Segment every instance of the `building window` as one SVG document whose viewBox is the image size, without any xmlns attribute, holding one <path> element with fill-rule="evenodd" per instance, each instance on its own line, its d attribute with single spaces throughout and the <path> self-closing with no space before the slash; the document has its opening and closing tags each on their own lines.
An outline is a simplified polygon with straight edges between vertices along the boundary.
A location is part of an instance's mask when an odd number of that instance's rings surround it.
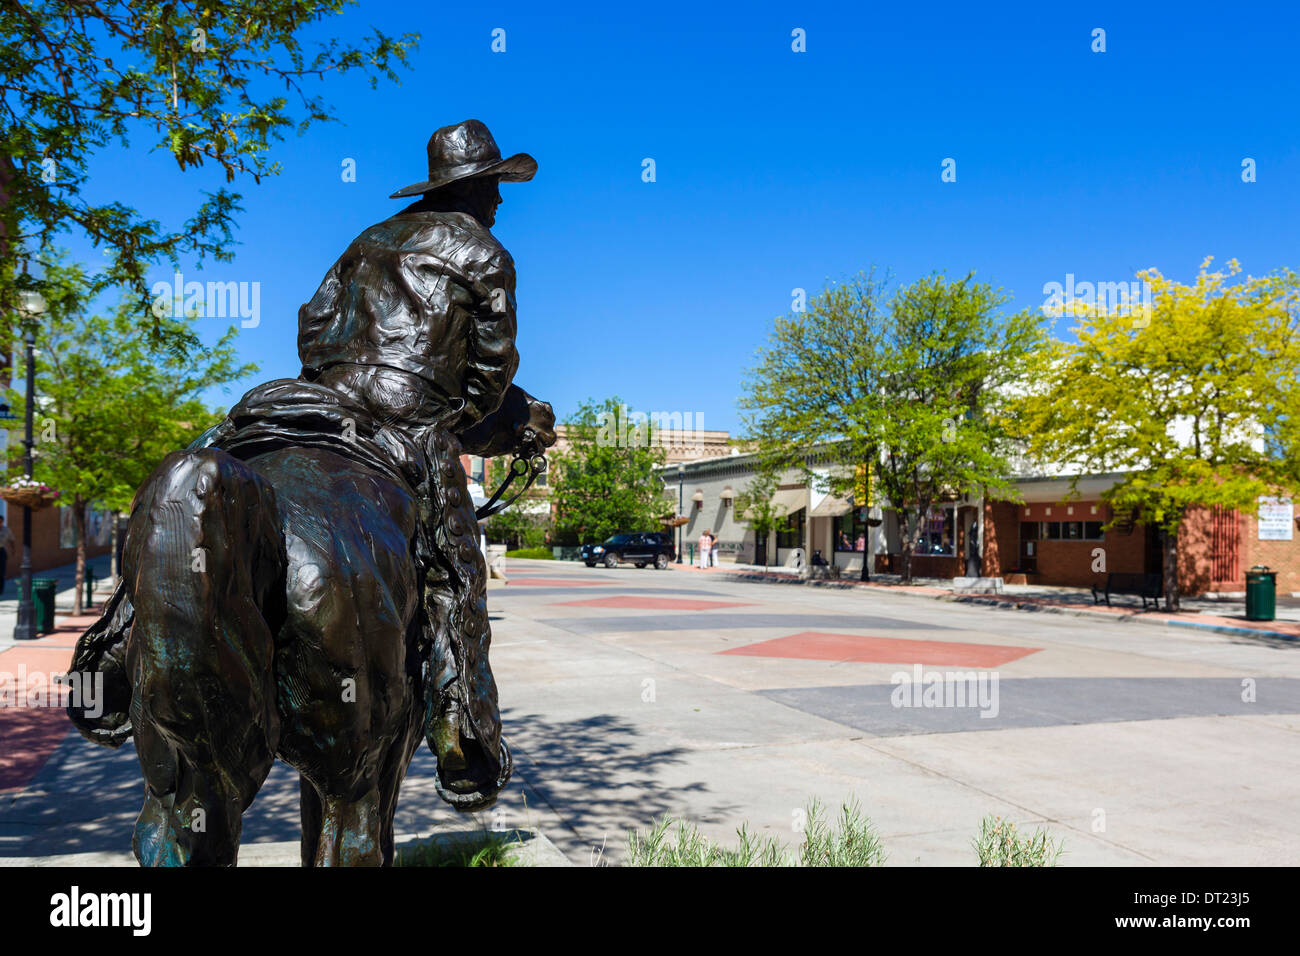
<svg viewBox="0 0 1300 956">
<path fill-rule="evenodd" d="M 1102 530 L 1103 522 L 1041 522 L 1041 538 L 1048 540 L 1082 540 L 1097 541 L 1104 540 L 1104 534 Z"/>
<path fill-rule="evenodd" d="M 868 539 L 866 522 L 861 518 L 861 509 L 854 509 L 848 513 L 836 518 L 834 529 L 834 551 L 839 552 L 862 552 L 866 550 L 866 544 Z"/>
<path fill-rule="evenodd" d="M 777 529 L 777 548 L 793 548 L 802 547 L 804 542 L 805 510 L 801 508 L 797 511 L 784 517 Z"/>
<path fill-rule="evenodd" d="M 955 556 L 955 523 L 956 506 L 950 507 L 932 507 L 927 515 L 917 553 L 927 555 Z"/>
</svg>

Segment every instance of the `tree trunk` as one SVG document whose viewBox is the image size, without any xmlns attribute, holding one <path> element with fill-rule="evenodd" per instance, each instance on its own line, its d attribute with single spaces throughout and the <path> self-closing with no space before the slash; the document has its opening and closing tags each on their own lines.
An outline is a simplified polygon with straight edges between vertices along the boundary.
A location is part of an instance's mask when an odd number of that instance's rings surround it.
<svg viewBox="0 0 1300 956">
<path fill-rule="evenodd" d="M 912 560 L 924 526 L 924 516 L 928 511 L 928 506 L 914 515 L 909 513 L 904 516 L 903 526 L 900 530 L 900 542 L 902 565 L 902 584 L 912 584 Z"/>
<path fill-rule="evenodd" d="M 81 615 L 85 609 L 83 605 L 83 590 L 86 573 L 86 513 L 87 503 L 79 496 L 74 496 L 73 510 L 76 556 L 73 610 L 75 615 Z"/>
<path fill-rule="evenodd" d="M 910 514 L 902 513 L 900 531 L 900 572 L 903 584 L 910 584 L 912 579 L 912 559 L 915 544 L 911 528 L 913 522 Z"/>
<path fill-rule="evenodd" d="M 1177 560 L 1178 552 L 1178 531 L 1162 531 L 1164 549 L 1163 568 L 1165 599 L 1166 609 L 1170 611 L 1176 611 L 1180 609 Z"/>
</svg>

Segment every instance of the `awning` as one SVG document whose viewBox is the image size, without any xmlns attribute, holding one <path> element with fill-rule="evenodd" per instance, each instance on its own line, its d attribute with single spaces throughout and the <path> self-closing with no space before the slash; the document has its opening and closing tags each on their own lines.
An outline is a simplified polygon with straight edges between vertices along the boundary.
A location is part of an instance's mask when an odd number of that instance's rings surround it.
<svg viewBox="0 0 1300 956">
<path fill-rule="evenodd" d="M 481 507 L 489 501 L 489 496 L 485 492 L 481 484 L 473 481 L 467 481 L 467 491 L 475 508 Z"/>
<path fill-rule="evenodd" d="M 781 514 L 788 515 L 806 507 L 808 493 L 806 488 L 801 488 L 778 490 L 773 494 L 771 501 Z"/>
<path fill-rule="evenodd" d="M 850 500 L 827 494 L 823 499 L 810 513 L 810 517 L 836 517 L 846 514 L 852 510 L 853 506 Z"/>
</svg>

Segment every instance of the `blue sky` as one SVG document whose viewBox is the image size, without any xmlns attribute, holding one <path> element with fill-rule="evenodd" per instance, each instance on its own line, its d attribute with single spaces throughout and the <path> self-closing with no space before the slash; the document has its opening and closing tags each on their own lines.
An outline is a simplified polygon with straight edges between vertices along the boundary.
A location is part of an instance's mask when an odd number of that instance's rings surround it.
<svg viewBox="0 0 1300 956">
<path fill-rule="evenodd" d="M 1125 281 L 1150 265 L 1187 282 L 1205 255 L 1238 259 L 1251 274 L 1298 266 L 1300 82 L 1293 67 L 1300 7 L 1294 4 L 937 4 L 746 4 L 724 13 L 698 5 L 655 3 L 614 16 L 597 4 L 557 13 L 536 4 L 500 3 L 490 11 L 365 0 L 319 33 L 344 35 L 372 24 L 390 32 L 421 31 L 422 44 L 400 86 L 336 78 L 320 88 L 339 120 L 279 144 L 280 177 L 245 184 L 236 261 L 183 270 L 187 279 L 260 282 L 261 324 L 239 334 L 240 354 L 261 366 L 258 375 L 208 399 L 226 406 L 259 380 L 297 375 L 296 315 L 332 262 L 360 230 L 402 208 L 388 193 L 424 178 L 426 141 L 434 128 L 474 116 L 489 124 L 504 152 L 528 151 L 540 162 L 532 183 L 506 184 L 495 233 L 515 257 L 518 276 L 520 385 L 553 402 L 561 419 L 585 397 L 619 393 L 634 409 L 702 413 L 704 427 L 736 429 L 741 376 L 797 286 L 810 290 L 874 264 L 907 281 L 933 270 L 976 275 L 1015 294 L 1014 307 L 1039 307 L 1048 281 Z M 86 190 L 96 200 L 114 196 L 172 225 L 182 221 L 219 179 L 215 171 L 179 172 L 167 154 L 147 152 L 142 138 L 132 151 L 102 154 Z M 506 29 L 506 53 L 491 52 L 491 30 Z M 956 159 L 957 182 L 941 182 L 941 162 Z M 1106 53 L 1091 52 L 1092 30 L 1106 29 Z M 794 28 L 806 30 L 807 53 L 790 50 Z M 1242 183 L 1241 162 L 1257 162 L 1257 182 Z M 642 160 L 655 159 L 657 182 L 642 182 Z M 341 180 L 344 159 L 356 160 L 357 182 Z M 229 322 L 204 320 L 209 340 Z M 73 253 L 90 262 L 98 254 L 72 242 Z"/>
</svg>

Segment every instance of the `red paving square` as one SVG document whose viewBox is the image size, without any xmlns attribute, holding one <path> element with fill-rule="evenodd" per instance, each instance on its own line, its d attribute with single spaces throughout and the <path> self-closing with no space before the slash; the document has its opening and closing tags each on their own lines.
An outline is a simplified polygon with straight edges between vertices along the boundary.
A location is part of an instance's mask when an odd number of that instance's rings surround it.
<svg viewBox="0 0 1300 956">
<path fill-rule="evenodd" d="M 24 789 L 42 768 L 72 727 L 64 708 L 0 707 L 0 739 L 4 739 L 4 747 L 0 754 L 0 794 Z"/>
<path fill-rule="evenodd" d="M 66 671 L 72 654 L 71 647 L 49 645 L 57 641 L 68 642 L 68 634 L 55 634 L 0 653 L 0 681 L 4 686 L 1 699 L 12 705 L 0 706 L 0 794 L 24 789 L 42 768 L 72 727 L 63 706 L 55 705 L 53 694 L 57 696 L 49 677 Z M 45 706 L 28 705 L 28 694 L 45 693 Z"/>
<path fill-rule="evenodd" d="M 566 578 L 524 577 L 519 578 L 509 577 L 507 586 L 511 587 L 520 586 L 561 587 L 583 587 L 606 586 L 612 582 L 583 580 L 577 580 Z"/>
<path fill-rule="evenodd" d="M 722 654 L 864 663 L 930 664 L 985 668 L 997 667 L 1036 652 L 1039 648 L 908 639 L 814 632 L 796 634 L 718 652 Z"/>
<path fill-rule="evenodd" d="M 611 596 L 611 597 L 578 601 L 558 602 L 551 606 L 575 606 L 656 610 L 704 610 L 748 606 L 753 606 L 742 602 L 727 602 L 693 599 L 663 598 L 629 596 Z"/>
</svg>

